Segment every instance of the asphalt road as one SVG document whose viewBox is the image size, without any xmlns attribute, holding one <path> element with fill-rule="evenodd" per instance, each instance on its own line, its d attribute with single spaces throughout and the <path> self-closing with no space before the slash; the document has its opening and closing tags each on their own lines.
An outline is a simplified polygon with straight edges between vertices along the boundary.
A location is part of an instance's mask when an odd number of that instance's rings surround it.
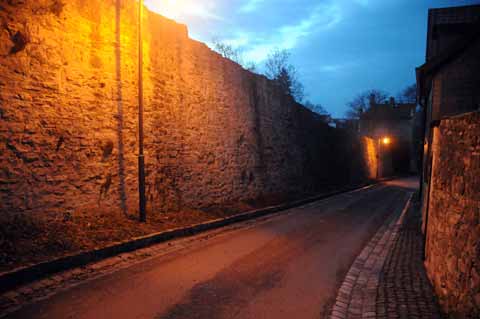
<svg viewBox="0 0 480 319">
<path fill-rule="evenodd" d="M 336 295 L 336 291 L 354 259 L 385 219 L 392 214 L 401 212 L 407 201 L 408 193 L 413 191 L 418 183 L 415 178 L 393 181 L 308 204 L 251 224 L 247 227 L 232 230 L 206 240 L 195 241 L 184 249 L 154 258 L 62 292 L 50 298 L 24 308 L 6 318 L 83 318 L 146 318 L 151 319 L 206 318 L 210 319 L 231 318 L 324 318 Z"/>
</svg>

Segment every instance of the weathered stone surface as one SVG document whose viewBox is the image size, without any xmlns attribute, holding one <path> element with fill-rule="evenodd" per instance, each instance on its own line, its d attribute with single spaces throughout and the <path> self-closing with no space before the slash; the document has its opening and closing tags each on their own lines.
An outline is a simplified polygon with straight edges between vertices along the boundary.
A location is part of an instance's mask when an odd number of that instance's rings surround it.
<svg viewBox="0 0 480 319">
<path fill-rule="evenodd" d="M 476 318 L 480 316 L 480 310 L 478 294 L 480 290 L 480 263 L 480 231 L 479 227 L 480 189 L 479 185 L 480 167 L 480 113 L 476 112 L 455 117 L 442 121 L 435 134 L 434 147 L 434 157 L 429 208 L 426 248 L 427 253 L 426 264 L 428 274 L 440 299 L 441 304 L 445 311 L 459 318 Z"/>
<path fill-rule="evenodd" d="M 38 0 L 3 2 L 0 12 L 0 150 L 0 209 L 2 213 L 29 212 L 35 213 L 72 211 L 76 214 L 87 214 L 93 210 L 112 214 L 124 209 L 133 214 L 137 209 L 137 52 L 136 1 L 81 1 Z M 246 71 L 239 65 L 223 58 L 201 43 L 189 39 L 186 27 L 147 11 L 144 18 L 145 145 L 148 210 L 156 211 L 180 209 L 184 207 L 201 207 L 271 194 L 316 191 L 334 183 L 345 184 L 374 177 L 376 154 L 371 142 L 357 140 L 324 124 L 312 113 L 283 94 L 264 77 Z M 24 43 L 14 37 L 17 31 L 26 36 Z"/>
</svg>

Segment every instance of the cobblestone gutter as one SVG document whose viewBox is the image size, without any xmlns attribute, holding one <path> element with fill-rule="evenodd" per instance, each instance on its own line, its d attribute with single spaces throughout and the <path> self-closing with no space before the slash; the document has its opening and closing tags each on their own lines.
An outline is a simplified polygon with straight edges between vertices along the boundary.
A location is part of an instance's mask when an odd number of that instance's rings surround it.
<svg viewBox="0 0 480 319">
<path fill-rule="evenodd" d="M 421 239 L 419 223 L 418 207 L 412 204 L 413 193 L 410 192 L 407 204 L 401 213 L 394 213 L 384 223 L 353 263 L 340 288 L 330 316 L 331 319 L 375 318 L 441 318 L 431 287 L 425 274 L 422 259 Z"/>
</svg>

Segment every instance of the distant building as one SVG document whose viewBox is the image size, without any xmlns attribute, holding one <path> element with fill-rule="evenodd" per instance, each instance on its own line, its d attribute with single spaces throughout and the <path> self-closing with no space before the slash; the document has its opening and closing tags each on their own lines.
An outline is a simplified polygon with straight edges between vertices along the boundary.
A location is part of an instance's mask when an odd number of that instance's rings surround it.
<svg viewBox="0 0 480 319">
<path fill-rule="evenodd" d="M 413 132 L 416 104 L 409 104 L 397 103 L 393 97 L 386 103 L 377 104 L 371 98 L 369 109 L 360 116 L 359 125 L 359 133 L 377 140 L 388 137 L 392 142 L 388 149 L 391 153 L 392 157 L 392 165 L 395 173 L 406 173 L 416 171 L 416 166 L 414 151 Z"/>
<path fill-rule="evenodd" d="M 359 121 L 355 119 L 334 119 L 332 120 L 331 121 L 331 126 L 336 127 L 336 128 L 345 130 L 352 133 L 357 133 L 359 128 Z"/>
<path fill-rule="evenodd" d="M 387 135 L 405 140 L 411 140 L 411 133 L 412 121 L 415 114 L 416 104 L 406 104 L 396 103 L 395 99 L 392 97 L 388 103 L 382 103 L 378 104 L 372 101 L 371 100 L 369 110 L 362 114 L 360 118 L 359 129 L 360 134 L 375 137 L 381 137 Z"/>
</svg>

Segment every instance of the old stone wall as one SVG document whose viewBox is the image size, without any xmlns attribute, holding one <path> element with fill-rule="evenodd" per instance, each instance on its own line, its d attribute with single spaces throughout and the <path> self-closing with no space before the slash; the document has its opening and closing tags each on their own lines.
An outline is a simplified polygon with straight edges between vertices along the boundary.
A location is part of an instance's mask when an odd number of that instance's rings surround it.
<svg viewBox="0 0 480 319">
<path fill-rule="evenodd" d="M 0 2 L 0 207 L 2 213 L 30 212 L 34 213 L 68 211 L 72 214 L 122 212 L 134 213 L 137 209 L 137 135 L 137 52 L 136 2 L 132 0 L 70 0 L 42 0 L 34 1 L 10 0 Z M 263 195 L 322 190 L 326 186 L 362 181 L 371 176 L 365 154 L 366 142 L 327 126 L 314 114 L 283 94 L 265 77 L 247 72 L 240 66 L 211 51 L 206 45 L 189 39 L 186 27 L 147 11 L 144 17 L 145 146 L 148 211 L 176 210 L 185 207 L 206 207 L 210 205 L 255 198 Z"/>
<path fill-rule="evenodd" d="M 474 112 L 441 121 L 440 126 L 434 130 L 432 174 L 430 182 L 430 193 L 426 239 L 426 262 L 427 272 L 440 299 L 441 304 L 445 311 L 454 317 L 463 318 L 479 318 L 480 311 L 480 197 L 480 112 Z"/>
</svg>

